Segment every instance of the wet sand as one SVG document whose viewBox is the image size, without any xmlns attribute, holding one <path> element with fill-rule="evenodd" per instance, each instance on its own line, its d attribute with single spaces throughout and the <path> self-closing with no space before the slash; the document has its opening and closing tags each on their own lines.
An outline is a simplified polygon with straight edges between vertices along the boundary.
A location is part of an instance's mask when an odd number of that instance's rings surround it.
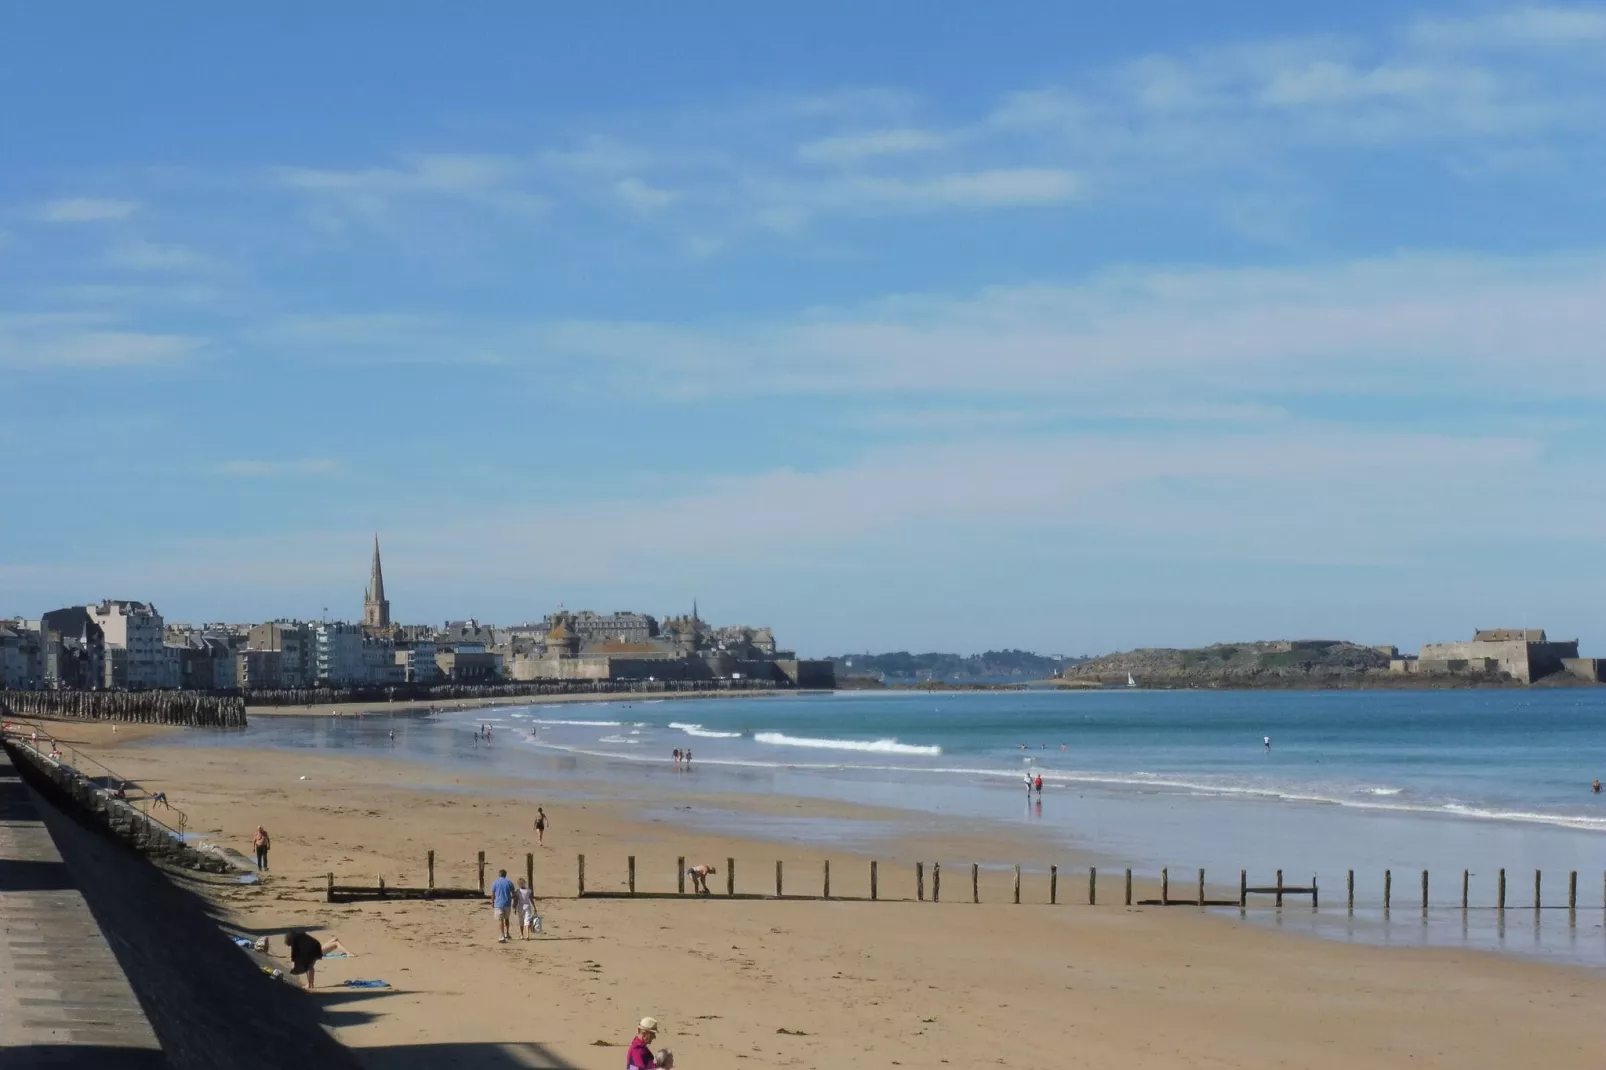
<svg viewBox="0 0 1606 1070">
<path fill-rule="evenodd" d="M 1596 1067 L 1603 1042 L 1595 1008 L 1606 992 L 1606 976 L 1479 953 L 1348 946 L 1284 934 L 1187 909 L 1123 908 L 1113 879 L 1096 907 L 1084 906 L 1085 884 L 1061 881 L 1062 906 L 1048 907 L 1040 877 L 1014 907 L 1008 870 L 984 872 L 980 906 L 969 903 L 968 858 L 1010 857 L 1009 833 L 963 825 L 901 837 L 897 813 L 810 800 L 756 799 L 751 814 L 873 824 L 883 831 L 860 853 L 831 849 L 833 893 L 865 895 L 870 853 L 879 859 L 882 897 L 912 897 L 914 859 L 944 859 L 943 903 L 574 900 L 576 853 L 588 855 L 588 887 L 624 889 L 627 855 L 636 854 L 638 890 L 673 891 L 676 856 L 716 864 L 715 891 L 724 891 L 726 857 L 738 858 L 738 891 L 773 891 L 775 859 L 784 859 L 787 891 L 818 891 L 824 858 L 819 850 L 761 835 L 738 837 L 692 831 L 675 820 L 732 801 L 603 782 L 589 787 L 463 777 L 377 755 L 126 745 L 113 748 L 93 744 L 90 751 L 152 790 L 166 790 L 197 831 L 246 853 L 257 823 L 274 835 L 267 883 L 212 892 L 230 917 L 249 930 L 308 928 L 341 939 L 356 957 L 323 963 L 319 984 L 382 977 L 395 989 L 357 1003 L 330 1002 L 328 1020 L 338 1038 L 359 1051 L 407 1044 L 536 1043 L 571 1067 L 618 1070 L 635 1020 L 652 1013 L 687 1070 L 742 1067 L 1043 1066 L 1072 1062 L 1135 1067 Z M 473 885 L 476 850 L 517 877 L 534 851 L 545 937 L 498 945 L 489 906 L 471 902 L 323 903 L 324 873 L 343 883 L 423 884 L 426 850 L 435 849 L 437 885 Z M 546 847 L 536 847 L 530 822 L 539 803 L 552 819 Z M 105 726 L 73 726 L 63 737 L 106 737 Z M 339 990 L 307 997 L 324 1002 L 350 999 Z"/>
</svg>

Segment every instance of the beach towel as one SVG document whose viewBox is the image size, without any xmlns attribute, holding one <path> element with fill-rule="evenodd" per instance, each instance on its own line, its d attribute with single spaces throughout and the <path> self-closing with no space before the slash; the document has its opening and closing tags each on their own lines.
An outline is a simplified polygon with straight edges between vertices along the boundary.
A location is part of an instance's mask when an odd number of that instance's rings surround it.
<svg viewBox="0 0 1606 1070">
<path fill-rule="evenodd" d="M 349 979 L 341 982 L 342 987 L 369 989 L 390 987 L 386 981 L 380 980 L 367 980 Z"/>
<path fill-rule="evenodd" d="M 233 942 L 239 947 L 247 949 L 253 949 L 254 943 L 251 939 L 244 937 L 234 937 Z"/>
<path fill-rule="evenodd" d="M 348 952 L 342 951 L 336 951 L 332 952 L 326 952 L 323 956 L 324 959 L 335 959 L 351 957 Z"/>
</svg>

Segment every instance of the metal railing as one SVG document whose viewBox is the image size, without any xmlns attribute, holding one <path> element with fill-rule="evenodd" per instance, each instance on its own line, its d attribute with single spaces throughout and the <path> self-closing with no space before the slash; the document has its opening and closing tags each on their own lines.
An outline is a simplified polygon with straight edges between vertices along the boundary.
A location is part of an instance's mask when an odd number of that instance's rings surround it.
<svg viewBox="0 0 1606 1070">
<path fill-rule="evenodd" d="M 148 823 L 158 825 L 180 842 L 184 842 L 188 819 L 185 812 L 171 805 L 162 792 L 162 800 L 168 819 L 177 821 L 177 827 L 152 815 L 150 811 L 156 796 L 147 791 L 137 800 L 117 794 L 116 787 L 140 786 L 73 745 L 66 744 L 52 736 L 47 728 L 35 722 L 12 719 L 4 733 L 17 744 L 30 750 L 42 761 L 66 766 L 89 778 L 84 766 L 94 766 L 108 783 L 99 789 L 109 798 L 123 802 L 133 809 L 140 803 L 137 810 Z M 43 751 L 32 737 L 35 732 L 41 740 L 48 741 L 52 751 Z"/>
</svg>

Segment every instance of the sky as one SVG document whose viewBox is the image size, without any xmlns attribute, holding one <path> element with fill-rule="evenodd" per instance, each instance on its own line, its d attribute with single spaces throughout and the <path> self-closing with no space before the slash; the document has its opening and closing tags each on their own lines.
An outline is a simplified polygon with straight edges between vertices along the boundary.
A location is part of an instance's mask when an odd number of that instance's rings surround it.
<svg viewBox="0 0 1606 1070">
<path fill-rule="evenodd" d="M 1414 647 L 1487 627 L 1541 627 L 1606 655 L 1606 4 L 1181 2 L 932 4 L 928 2 L 661 5 L 391 4 L 358 16 L 293 2 L 254 16 L 181 1 L 152 8 L 65 2 L 0 7 L 0 614 L 26 614 L 108 597 L 152 600 L 170 621 L 358 616 L 375 532 L 396 619 L 524 621 L 564 607 L 701 613 L 715 623 L 767 624 L 801 653 L 1017 647 L 1062 654 L 1278 637 L 1327 637 Z"/>
</svg>

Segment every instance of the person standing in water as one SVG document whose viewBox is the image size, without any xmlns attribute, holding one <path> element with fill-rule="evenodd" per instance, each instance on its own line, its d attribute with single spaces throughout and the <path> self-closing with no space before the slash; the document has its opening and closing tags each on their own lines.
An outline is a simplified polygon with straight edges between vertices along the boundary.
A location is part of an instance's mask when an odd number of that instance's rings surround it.
<svg viewBox="0 0 1606 1070">
<path fill-rule="evenodd" d="M 1265 752 L 1269 753 L 1271 749 L 1271 741 L 1269 735 L 1262 738 Z"/>
<path fill-rule="evenodd" d="M 1034 788 L 1036 793 L 1040 798 L 1043 788 L 1043 779 L 1040 773 L 1036 775 L 1034 782 Z"/>
</svg>

